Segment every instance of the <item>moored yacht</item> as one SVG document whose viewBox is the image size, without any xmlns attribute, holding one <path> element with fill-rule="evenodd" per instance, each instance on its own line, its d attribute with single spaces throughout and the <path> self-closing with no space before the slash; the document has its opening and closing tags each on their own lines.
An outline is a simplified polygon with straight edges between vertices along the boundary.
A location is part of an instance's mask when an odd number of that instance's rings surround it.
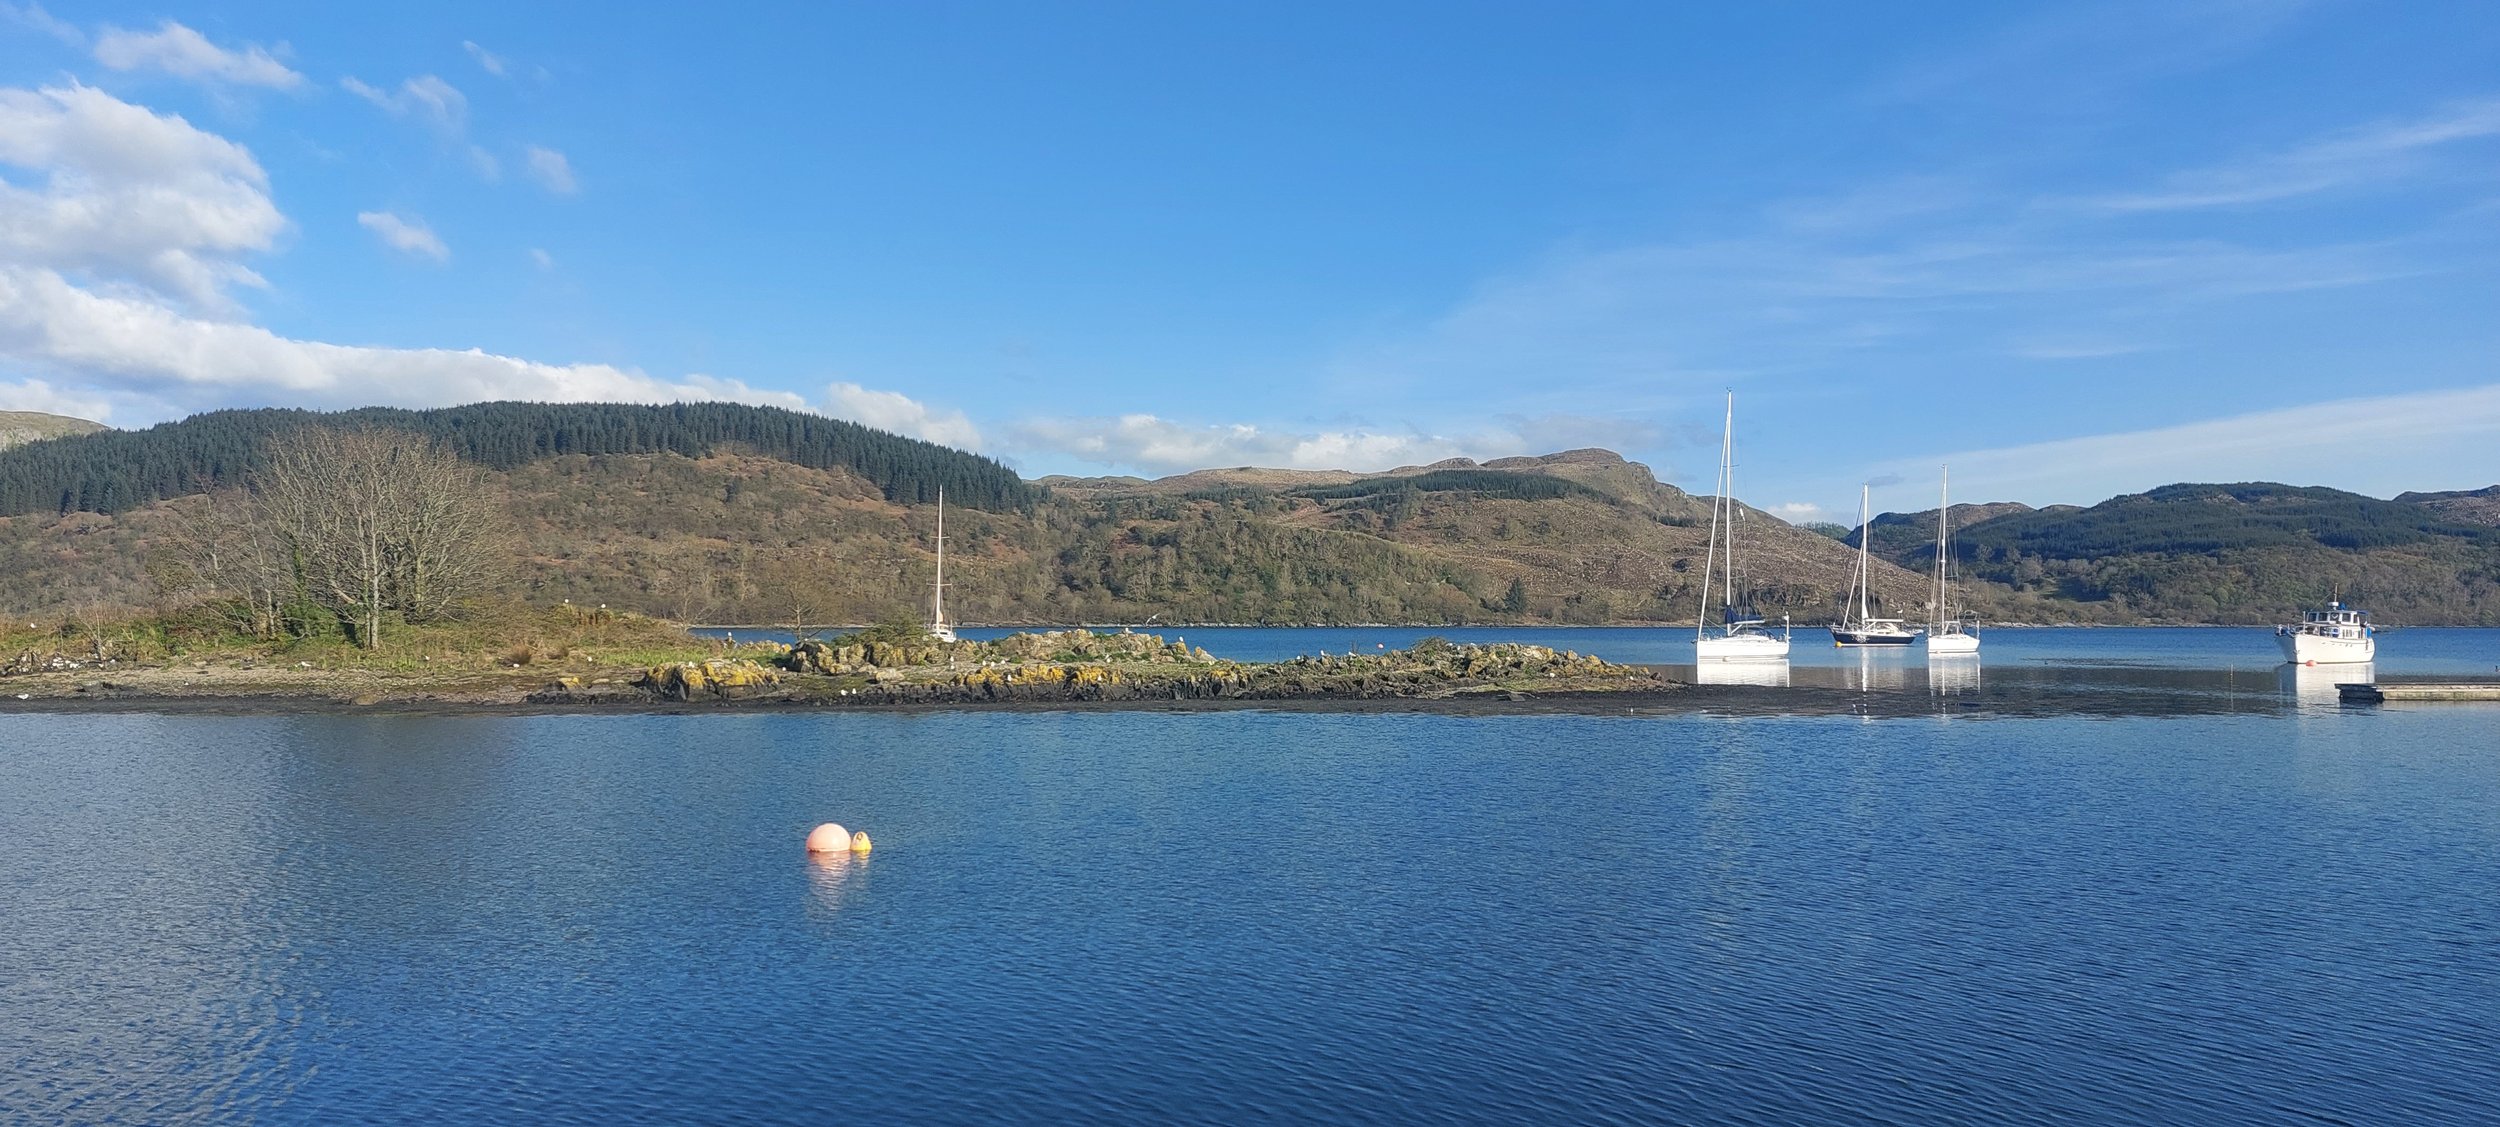
<svg viewBox="0 0 2500 1127">
<path fill-rule="evenodd" d="M 1925 640 L 1926 651 L 1930 656 L 1976 654 L 1980 648 L 1976 627 L 1963 621 L 1951 581 L 1952 548 L 1950 530 L 1949 472 L 1948 466 L 1942 476 L 1930 624 Z"/>
<path fill-rule="evenodd" d="M 2368 613 L 2346 607 L 2336 600 L 2325 611 L 2309 611 L 2302 623 L 2277 627 L 2277 639 L 2287 661 L 2300 665 L 2360 663 L 2373 661 L 2375 653 L 2375 631 L 2368 621 Z"/>
<path fill-rule="evenodd" d="M 1729 395 L 1719 476 L 1713 504 L 1711 535 L 1701 585 L 1701 605 L 1696 617 L 1696 665 L 1730 662 L 1785 662 L 1791 643 L 1784 622 L 1782 635 L 1771 635 L 1762 616 L 1754 609 L 1750 595 L 1739 595 L 1736 529 L 1742 513 L 1733 496 L 1732 391 Z M 1708 627 L 1714 572 L 1721 580 L 1719 595 L 1722 623 L 1719 633 L 1713 636 Z"/>
<path fill-rule="evenodd" d="M 1867 488 L 1862 486 L 1859 557 L 1854 575 L 1850 598 L 1853 605 L 1844 607 L 1842 619 L 1829 628 L 1836 646 L 1849 647 L 1882 646 L 1907 646 L 1918 637 L 1919 631 L 1900 620 L 1874 617 L 1871 612 L 1869 541 L 1871 537 Z"/>
</svg>

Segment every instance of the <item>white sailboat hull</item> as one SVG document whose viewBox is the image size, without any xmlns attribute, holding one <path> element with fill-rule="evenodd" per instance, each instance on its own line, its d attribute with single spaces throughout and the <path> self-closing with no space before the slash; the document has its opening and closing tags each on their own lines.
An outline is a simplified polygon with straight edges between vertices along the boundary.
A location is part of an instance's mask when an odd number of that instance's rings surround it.
<svg viewBox="0 0 2500 1127">
<path fill-rule="evenodd" d="M 2364 663 L 2374 661 L 2376 638 L 2366 635 L 2356 638 L 2335 637 L 2299 632 L 2287 632 L 2277 636 L 2287 661 L 2300 665 Z"/>
<path fill-rule="evenodd" d="M 1718 637 L 1706 637 L 1696 640 L 1696 658 L 1699 663 L 1714 663 L 1768 661 L 1783 661 L 1789 656 L 1790 640 L 1764 634 L 1744 633 Z"/>
</svg>

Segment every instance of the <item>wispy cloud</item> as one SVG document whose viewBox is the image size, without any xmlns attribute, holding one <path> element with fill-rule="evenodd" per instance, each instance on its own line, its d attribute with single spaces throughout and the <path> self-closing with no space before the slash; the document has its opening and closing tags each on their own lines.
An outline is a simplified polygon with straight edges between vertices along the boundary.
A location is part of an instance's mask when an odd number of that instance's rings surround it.
<svg viewBox="0 0 2500 1127">
<path fill-rule="evenodd" d="M 1981 27 L 1965 39 L 1941 41 L 1880 79 L 1867 94 L 1876 103 L 1913 102 L 1985 89 L 1993 105 L 2036 112 L 2056 112 L 2081 104 L 2097 104 L 2113 92 L 2164 76 L 2204 69 L 2240 57 L 2287 27 L 2314 4 L 2308 0 L 2118 0 L 2065 5 L 2017 17 L 1999 27 Z"/>
<path fill-rule="evenodd" d="M 507 60 L 472 41 L 463 40 L 462 45 L 463 49 L 481 69 L 494 76 L 502 77 L 507 74 L 508 65 Z"/>
<path fill-rule="evenodd" d="M 2181 172 L 2150 191 L 2086 198 L 2082 205 L 2120 212 L 2169 211 L 2254 204 L 2283 200 L 2366 183 L 2385 183 L 2416 170 L 2428 150 L 2500 135 L 2500 98 L 2488 98 L 2449 106 L 2432 115 L 2345 130 L 2288 151 L 2262 155 L 2227 164 Z"/>
<path fill-rule="evenodd" d="M 2174 348 L 2182 310 L 2378 284 L 2461 268 L 2472 258 L 2435 211 L 2387 217 L 2371 226 L 2336 224 L 2191 229 L 2142 223 L 2135 214 L 2152 206 L 2314 193 L 2353 177 L 2423 176 L 2431 165 L 2401 158 L 2500 134 L 2500 100 L 2481 99 L 2396 122 L 2336 130 L 2282 155 L 2232 168 L 2183 171 L 2141 191 L 2108 193 L 2090 206 L 1968 176 L 1922 173 L 1766 206 L 1752 228 L 1683 240 L 1612 246 L 1572 242 L 1521 268 L 1490 278 L 1430 321 L 1348 343 L 1332 361 L 1334 385 L 1386 401 L 1423 390 L 1532 395 L 1559 386 L 1635 411 L 1728 383 L 1863 370 L 1892 357 L 1932 365 L 1953 354 L 2061 362 Z M 1993 350 L 1961 342 L 2004 341 Z"/>
<path fill-rule="evenodd" d="M 468 106 L 466 97 L 454 86 L 437 76 L 429 74 L 406 79 L 397 90 L 383 90 L 351 76 L 340 79 L 342 88 L 382 109 L 393 116 L 419 121 L 448 137 L 459 137 L 466 129 Z"/>
<path fill-rule="evenodd" d="M 0 21 L 20 26 L 41 33 L 72 47 L 85 45 L 85 36 L 75 25 L 53 16 L 38 3 L 17 3 L 0 0 Z"/>
<path fill-rule="evenodd" d="M 503 163 L 484 146 L 468 141 L 469 101 L 459 89 L 437 75 L 427 74 L 404 80 L 397 89 L 385 90 L 348 75 L 339 81 L 342 88 L 396 118 L 416 122 L 432 132 L 447 151 L 457 153 L 481 179 L 491 183 L 502 179 Z"/>
<path fill-rule="evenodd" d="M 2378 492 L 2485 485 L 2500 474 L 2489 453 L 2500 448 L 2500 383 L 2485 386 L 2347 399 L 2140 430 L 1925 456 L 1886 464 L 1897 474 L 1919 475 L 1940 462 L 1950 463 L 1958 493 L 1963 482 L 1985 496 L 2083 503 L 2179 481 L 2277 480 L 2297 484 L 2328 482 L 2350 489 Z"/>
<path fill-rule="evenodd" d="M 2016 344 L 2009 350 L 2011 355 L 2030 360 L 2055 361 L 2100 359 L 2139 354 L 2157 349 L 2159 345 L 2135 341 L 2068 337 L 2027 340 Z"/>
<path fill-rule="evenodd" d="M 236 85 L 291 89 L 303 86 L 305 79 L 258 44 L 246 44 L 237 49 L 220 48 L 194 29 L 167 19 L 155 31 L 143 32 L 108 26 L 99 33 L 92 51 L 97 61 L 108 68 L 121 71 L 154 70 L 184 78 Z"/>
<path fill-rule="evenodd" d="M 544 249 L 532 247 L 528 251 L 528 256 L 531 262 L 541 271 L 550 271 L 554 269 L 556 264 L 552 255 Z"/>
<path fill-rule="evenodd" d="M 357 222 L 374 233 L 385 245 L 401 252 L 442 262 L 447 261 L 450 255 L 449 247 L 420 219 L 403 217 L 391 212 L 369 211 L 358 213 Z"/>
<path fill-rule="evenodd" d="M 531 177 L 552 194 L 563 196 L 575 195 L 579 192 L 578 181 L 567 157 L 560 151 L 532 144 L 526 151 L 526 161 Z"/>
</svg>

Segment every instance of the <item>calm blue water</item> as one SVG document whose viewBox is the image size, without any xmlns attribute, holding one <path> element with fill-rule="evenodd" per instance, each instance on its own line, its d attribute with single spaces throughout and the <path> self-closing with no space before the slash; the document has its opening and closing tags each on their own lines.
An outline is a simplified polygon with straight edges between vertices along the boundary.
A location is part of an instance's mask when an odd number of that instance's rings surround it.
<svg viewBox="0 0 2500 1127">
<path fill-rule="evenodd" d="M 1338 1122 L 2495 1122 L 2500 1099 L 2500 707 L 2342 708 L 1916 718 L 1075 712 L 450 718 L 0 714 L 0 1122 Z M 880 846 L 866 861 L 812 865 L 799 839 L 827 818 L 869 830 Z"/>
<path fill-rule="evenodd" d="M 1307 654 L 1397 650 L 1429 635 L 1467 642 L 1526 642 L 1594 654 L 1616 662 L 1689 666 L 1694 656 L 1691 627 L 1155 627 L 1139 628 L 1169 638 L 1178 637 L 1217 656 L 1243 661 L 1276 661 Z M 2283 661 L 2271 628 L 2033 627 L 1984 630 L 1983 656 L 1990 666 L 2135 667 L 2270 672 Z M 2416 628 L 2379 632 L 2377 670 L 2389 674 L 2478 674 L 2500 672 L 2500 628 Z M 1790 665 L 1795 669 L 1855 667 L 1868 655 L 1898 663 L 1924 665 L 1924 651 L 1914 646 L 1898 651 L 1837 650 L 1822 627 L 1795 628 Z M 711 630 L 745 640 L 790 640 L 789 632 L 769 629 Z M 992 640 L 1018 631 L 1005 628 L 962 628 L 958 633 L 968 640 Z"/>
</svg>

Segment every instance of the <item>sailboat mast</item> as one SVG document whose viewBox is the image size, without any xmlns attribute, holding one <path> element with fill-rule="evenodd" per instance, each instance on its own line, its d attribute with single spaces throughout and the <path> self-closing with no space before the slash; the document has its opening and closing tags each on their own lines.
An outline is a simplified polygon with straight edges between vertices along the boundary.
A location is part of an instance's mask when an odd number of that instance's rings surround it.
<svg viewBox="0 0 2500 1127">
<path fill-rule="evenodd" d="M 1931 609 L 1931 634 L 1940 633 L 1946 617 L 1945 600 L 1947 533 L 1949 518 L 1949 467 L 1941 467 L 1940 502 L 1936 550 L 1934 594 Z"/>
<path fill-rule="evenodd" d="M 1871 532 L 1869 513 L 1869 487 L 1862 484 L 1861 521 L 1859 532 L 1860 544 L 1860 558 L 1858 565 L 1857 585 L 1859 600 L 1859 618 L 1861 622 L 1871 617 L 1869 593 L 1867 589 L 1869 585 L 1868 555 Z"/>
<path fill-rule="evenodd" d="M 1737 567 L 1735 542 L 1737 513 L 1733 496 L 1733 459 L 1732 390 L 1728 395 L 1726 423 L 1723 431 L 1721 499 L 1726 508 L 1728 521 L 1725 574 L 1723 578 L 1723 605 L 1732 607 L 1734 594 L 1733 582 Z"/>
<path fill-rule="evenodd" d="M 933 588 L 932 607 L 932 625 L 943 627 L 946 622 L 943 607 L 945 538 L 944 527 L 944 493 L 941 485 L 938 494 L 938 505 L 936 543 L 936 580 Z"/>
<path fill-rule="evenodd" d="M 1706 636 L 1708 598 L 1720 540 L 1722 508 L 1728 491 L 1729 461 L 1732 439 L 1732 390 L 1728 395 L 1727 413 L 1722 446 L 1722 458 L 1714 491 L 1711 531 L 1705 554 L 1705 574 L 1699 588 L 1699 601 L 1696 614 L 1696 644 Z"/>
</svg>

